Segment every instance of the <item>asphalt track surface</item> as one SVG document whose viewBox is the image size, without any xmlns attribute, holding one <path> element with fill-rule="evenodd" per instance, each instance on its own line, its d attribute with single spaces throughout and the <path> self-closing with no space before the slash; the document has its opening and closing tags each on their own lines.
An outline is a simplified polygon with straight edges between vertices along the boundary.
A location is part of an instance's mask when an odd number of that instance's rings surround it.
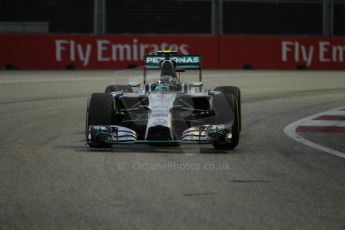
<svg viewBox="0 0 345 230">
<path fill-rule="evenodd" d="M 103 92 L 107 84 L 123 84 L 140 76 L 141 72 L 133 71 L 2 71 L 0 78 L 0 229 L 215 229 L 345 229 L 345 159 L 322 152 L 296 142 L 284 134 L 283 130 L 288 124 L 307 116 L 345 105 L 345 72 L 289 71 L 285 72 L 269 71 L 204 71 L 206 89 L 221 85 L 237 85 L 242 89 L 243 103 L 243 130 L 238 148 L 232 151 L 215 151 L 211 145 L 187 145 L 176 147 L 164 147 L 144 145 L 118 146 L 108 149 L 89 149 L 84 142 L 84 128 L 86 99 L 91 92 Z M 343 152 L 344 134 L 316 134 L 312 134 L 313 142 L 320 141 Z M 186 73 L 185 80 L 196 80 Z"/>
</svg>

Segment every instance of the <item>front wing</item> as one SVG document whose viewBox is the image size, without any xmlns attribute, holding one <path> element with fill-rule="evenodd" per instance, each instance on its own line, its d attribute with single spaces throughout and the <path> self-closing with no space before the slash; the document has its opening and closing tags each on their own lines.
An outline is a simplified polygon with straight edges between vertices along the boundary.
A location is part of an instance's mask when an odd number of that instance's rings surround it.
<svg viewBox="0 0 345 230">
<path fill-rule="evenodd" d="M 192 127 L 185 130 L 182 134 L 181 139 L 169 140 L 137 140 L 137 133 L 133 130 L 125 127 L 114 125 L 109 125 L 105 126 L 99 125 L 95 126 L 91 126 L 88 128 L 87 139 L 87 144 L 95 146 L 95 145 L 112 144 L 110 145 L 121 144 L 150 143 L 170 143 L 193 144 L 204 144 L 211 143 L 213 140 L 221 138 L 224 139 L 231 139 L 231 129 L 232 123 L 226 123 L 228 124 L 210 125 L 204 125 Z"/>
</svg>

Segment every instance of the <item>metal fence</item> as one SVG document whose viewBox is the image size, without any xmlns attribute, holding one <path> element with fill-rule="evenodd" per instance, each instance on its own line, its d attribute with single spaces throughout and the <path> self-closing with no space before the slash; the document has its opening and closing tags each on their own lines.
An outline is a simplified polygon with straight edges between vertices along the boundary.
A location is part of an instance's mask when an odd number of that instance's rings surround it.
<svg viewBox="0 0 345 230">
<path fill-rule="evenodd" d="M 265 35 L 345 35 L 345 0 L 339 0 L 164 0 L 126 0 L 120 1 L 100 0 L 0 0 L 0 32 L 37 32 L 91 34 L 222 34 Z"/>
</svg>

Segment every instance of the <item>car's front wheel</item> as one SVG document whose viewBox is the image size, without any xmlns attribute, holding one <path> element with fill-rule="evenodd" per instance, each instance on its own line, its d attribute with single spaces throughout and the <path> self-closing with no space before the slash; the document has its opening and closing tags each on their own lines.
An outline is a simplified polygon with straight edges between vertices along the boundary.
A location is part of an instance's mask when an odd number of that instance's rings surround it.
<svg viewBox="0 0 345 230">
<path fill-rule="evenodd" d="M 86 117 L 86 139 L 88 134 L 89 128 L 92 125 L 111 125 L 114 119 L 115 104 L 112 96 L 106 93 L 95 93 L 93 94 L 92 94 L 88 101 Z M 111 145 L 107 143 L 104 143 L 96 141 L 92 141 L 89 145 L 91 147 L 111 147 Z"/>
<path fill-rule="evenodd" d="M 233 149 L 238 145 L 239 141 L 240 130 L 239 121 L 240 123 L 239 107 L 236 99 L 233 95 L 229 94 L 224 94 L 226 101 L 220 100 L 216 101 L 217 105 L 214 106 L 221 108 L 225 108 L 226 106 L 230 106 L 230 107 L 233 112 L 233 124 L 231 128 L 231 138 L 228 138 L 229 133 L 226 133 L 226 136 L 220 136 L 219 138 L 215 138 L 212 143 L 215 148 L 218 149 Z M 225 113 L 221 113 L 219 117 L 220 121 L 227 121 L 226 117 L 231 115 Z M 217 116 L 217 111 L 216 113 L 216 118 Z"/>
<path fill-rule="evenodd" d="M 239 88 L 235 86 L 219 86 L 214 89 L 215 91 L 219 91 L 226 95 L 233 95 L 236 99 L 238 104 L 239 118 L 239 131 L 240 133 L 242 128 L 241 115 L 242 111 L 241 106 L 241 93 Z M 230 97 L 227 97 L 229 103 L 230 103 L 229 100 Z"/>
</svg>

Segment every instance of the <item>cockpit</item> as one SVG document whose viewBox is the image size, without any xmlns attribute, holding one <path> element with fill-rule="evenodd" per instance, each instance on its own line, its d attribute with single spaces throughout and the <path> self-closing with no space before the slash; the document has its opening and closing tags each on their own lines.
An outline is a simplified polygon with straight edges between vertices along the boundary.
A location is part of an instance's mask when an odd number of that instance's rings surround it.
<svg viewBox="0 0 345 230">
<path fill-rule="evenodd" d="M 161 69 L 160 80 L 156 83 L 154 87 L 154 91 L 174 91 L 179 89 L 179 83 L 176 72 L 176 63 L 172 60 L 163 60 L 161 64 Z"/>
</svg>

